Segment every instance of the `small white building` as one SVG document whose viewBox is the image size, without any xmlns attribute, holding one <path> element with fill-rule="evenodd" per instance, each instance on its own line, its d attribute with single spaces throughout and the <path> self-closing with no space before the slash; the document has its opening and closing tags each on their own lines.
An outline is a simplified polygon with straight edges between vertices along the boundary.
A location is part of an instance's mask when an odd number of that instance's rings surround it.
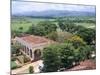
<svg viewBox="0 0 100 75">
<path fill-rule="evenodd" d="M 17 37 L 13 40 L 15 40 L 15 44 L 22 46 L 21 47 L 21 52 L 27 56 L 32 60 L 37 60 L 41 58 L 43 48 L 46 47 L 51 44 L 55 42 L 51 40 L 43 37 L 31 35 L 26 35 L 21 37 Z"/>
</svg>

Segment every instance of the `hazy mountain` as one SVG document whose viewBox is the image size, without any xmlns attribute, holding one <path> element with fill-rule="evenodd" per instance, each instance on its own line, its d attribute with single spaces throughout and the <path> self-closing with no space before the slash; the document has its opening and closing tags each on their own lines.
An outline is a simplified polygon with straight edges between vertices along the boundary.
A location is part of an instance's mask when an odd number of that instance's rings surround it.
<svg viewBox="0 0 100 75">
<path fill-rule="evenodd" d="M 89 11 L 90 12 L 79 11 L 75 11 L 61 10 L 46 10 L 48 11 L 43 11 L 39 12 L 35 11 L 20 13 L 13 14 L 11 15 L 18 16 L 34 16 L 37 17 L 35 16 L 48 17 L 57 17 L 70 16 L 95 16 L 95 12 Z"/>
</svg>

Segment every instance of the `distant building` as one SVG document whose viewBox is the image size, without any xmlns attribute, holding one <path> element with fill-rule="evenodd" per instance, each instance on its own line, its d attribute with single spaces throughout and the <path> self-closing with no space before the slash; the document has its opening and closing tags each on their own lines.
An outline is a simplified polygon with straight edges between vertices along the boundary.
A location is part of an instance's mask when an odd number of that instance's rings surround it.
<svg viewBox="0 0 100 75">
<path fill-rule="evenodd" d="M 55 42 L 53 41 L 43 37 L 31 35 L 25 35 L 27 36 L 17 37 L 14 39 L 14 43 L 21 46 L 21 52 L 27 56 L 32 60 L 37 60 L 41 58 L 43 48 Z"/>
</svg>

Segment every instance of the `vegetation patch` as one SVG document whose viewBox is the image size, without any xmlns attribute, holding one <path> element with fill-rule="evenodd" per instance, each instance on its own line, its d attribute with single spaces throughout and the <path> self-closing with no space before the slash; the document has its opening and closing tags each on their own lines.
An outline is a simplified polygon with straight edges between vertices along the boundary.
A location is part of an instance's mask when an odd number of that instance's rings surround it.
<svg viewBox="0 0 100 75">
<path fill-rule="evenodd" d="M 15 61 L 11 61 L 11 69 L 15 69 L 20 67 L 22 66 L 18 66 Z"/>
</svg>

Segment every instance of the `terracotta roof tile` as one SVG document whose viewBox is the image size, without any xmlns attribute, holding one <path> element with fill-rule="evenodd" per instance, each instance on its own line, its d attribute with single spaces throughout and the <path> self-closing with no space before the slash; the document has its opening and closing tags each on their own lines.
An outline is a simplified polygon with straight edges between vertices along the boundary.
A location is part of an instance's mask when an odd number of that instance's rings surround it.
<svg viewBox="0 0 100 75">
<path fill-rule="evenodd" d="M 18 37 L 20 38 L 26 42 L 32 44 L 32 45 L 35 44 L 47 43 L 51 41 L 53 41 L 46 38 L 38 36 L 31 35 L 27 35 L 27 36 Z"/>
</svg>

